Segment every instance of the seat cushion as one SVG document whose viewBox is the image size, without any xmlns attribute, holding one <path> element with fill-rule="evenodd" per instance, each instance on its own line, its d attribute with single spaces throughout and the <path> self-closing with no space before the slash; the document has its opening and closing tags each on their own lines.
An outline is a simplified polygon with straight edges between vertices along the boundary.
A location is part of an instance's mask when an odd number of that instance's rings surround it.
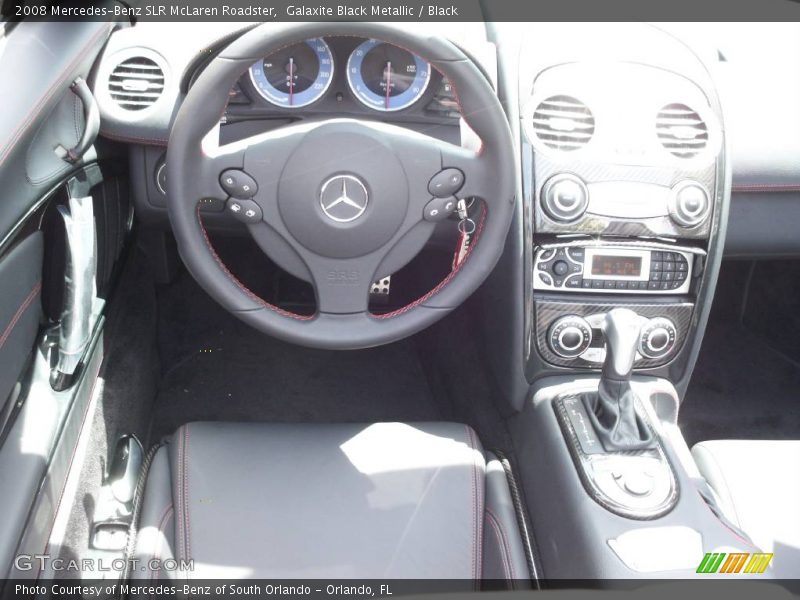
<svg viewBox="0 0 800 600">
<path fill-rule="evenodd" d="M 151 558 L 194 559 L 194 570 L 177 576 L 196 578 L 440 578 L 472 580 L 481 578 L 485 547 L 492 556 L 486 561 L 499 577 L 530 578 L 505 478 L 497 485 L 497 460 L 487 480 L 487 460 L 474 432 L 462 424 L 440 423 L 319 424 L 194 423 L 180 428 L 167 445 L 159 449 L 151 464 L 142 506 L 136 556 L 146 567 Z M 134 572 L 135 577 L 168 577 L 176 574 L 147 569 Z M 487 513 L 493 537 L 484 544 L 484 523 Z"/>
<path fill-rule="evenodd" d="M 764 551 L 775 553 L 771 563 L 775 570 L 775 575 L 796 577 L 800 570 L 800 441 L 724 440 L 697 443 L 692 452 L 699 469 L 715 492 L 725 516 L 750 536 L 754 543 Z"/>
</svg>

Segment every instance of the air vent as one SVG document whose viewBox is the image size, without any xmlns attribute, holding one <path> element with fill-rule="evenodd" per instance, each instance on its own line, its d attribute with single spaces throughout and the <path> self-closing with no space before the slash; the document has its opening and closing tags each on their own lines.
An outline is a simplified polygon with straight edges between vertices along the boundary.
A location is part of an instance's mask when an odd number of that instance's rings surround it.
<svg viewBox="0 0 800 600">
<path fill-rule="evenodd" d="M 131 111 L 139 111 L 147 108 L 156 102 L 163 92 L 165 80 L 164 73 L 160 66 L 153 60 L 143 57 L 131 57 L 118 64 L 109 77 L 108 86 L 111 97 L 123 109 Z"/>
<path fill-rule="evenodd" d="M 588 107 L 579 100 L 569 96 L 559 95 L 547 98 L 538 105 L 534 112 L 532 119 L 533 130 L 536 136 L 549 148 L 560 151 L 572 151 L 580 149 L 590 141 L 594 133 L 595 127 L 594 116 Z"/>
<path fill-rule="evenodd" d="M 695 157 L 706 149 L 709 140 L 708 127 L 700 115 L 688 106 L 676 103 L 663 107 L 657 116 L 656 131 L 660 142 L 670 153 L 679 158 L 688 159 Z"/>
</svg>

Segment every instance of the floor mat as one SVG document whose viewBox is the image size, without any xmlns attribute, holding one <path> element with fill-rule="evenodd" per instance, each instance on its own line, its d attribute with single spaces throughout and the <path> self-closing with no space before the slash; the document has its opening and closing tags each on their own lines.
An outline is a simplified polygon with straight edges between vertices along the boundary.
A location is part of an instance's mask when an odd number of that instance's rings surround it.
<svg viewBox="0 0 800 600">
<path fill-rule="evenodd" d="M 155 440 L 170 433 L 183 423 L 199 420 L 297 422 L 387 421 L 391 420 L 414 421 L 448 419 L 435 402 L 412 341 L 405 341 L 372 349 L 343 352 L 316 350 L 290 345 L 260 333 L 234 318 L 207 296 L 185 273 L 179 281 L 161 290 L 159 300 L 159 348 L 164 374 L 154 409 L 151 439 Z"/>
<path fill-rule="evenodd" d="M 682 406 L 679 420 L 683 433 L 690 445 L 702 440 L 727 438 L 744 439 L 800 439 L 800 366 L 766 344 L 763 338 L 729 321 L 710 322 L 691 383 Z"/>
</svg>

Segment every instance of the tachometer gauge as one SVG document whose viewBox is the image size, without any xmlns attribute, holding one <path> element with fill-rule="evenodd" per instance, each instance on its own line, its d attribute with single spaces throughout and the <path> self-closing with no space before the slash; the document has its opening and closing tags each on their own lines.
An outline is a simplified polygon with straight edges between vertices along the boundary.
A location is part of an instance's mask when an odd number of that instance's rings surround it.
<svg viewBox="0 0 800 600">
<path fill-rule="evenodd" d="M 249 70 L 252 83 L 263 98 L 276 106 L 287 107 L 301 107 L 309 105 L 322 97 L 329 87 L 333 77 L 334 64 L 330 48 L 322 38 L 313 38 L 281 49 L 251 66 Z"/>
<path fill-rule="evenodd" d="M 378 111 L 397 111 L 409 107 L 423 95 L 429 82 L 431 67 L 427 62 L 406 50 L 378 40 L 368 40 L 359 45 L 350 55 L 347 66 L 347 80 L 353 94 L 365 105 Z"/>
</svg>

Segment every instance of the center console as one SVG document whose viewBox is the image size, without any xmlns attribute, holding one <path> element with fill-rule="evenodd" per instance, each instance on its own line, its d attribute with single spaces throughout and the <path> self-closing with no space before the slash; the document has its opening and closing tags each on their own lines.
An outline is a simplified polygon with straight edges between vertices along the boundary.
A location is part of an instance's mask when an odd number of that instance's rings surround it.
<svg viewBox="0 0 800 600">
<path fill-rule="evenodd" d="M 621 27 L 617 41 L 575 24 L 546 30 L 521 42 L 519 104 L 524 204 L 526 305 L 524 370 L 528 381 L 565 372 L 600 370 L 607 347 L 601 324 L 605 315 L 615 308 L 628 308 L 646 319 L 635 355 L 635 370 L 669 378 L 680 391 L 689 377 L 715 283 L 727 203 L 724 131 L 714 88 L 702 64 L 673 38 L 644 25 Z"/>
<path fill-rule="evenodd" d="M 527 386 L 524 399 L 516 405 L 510 425 L 538 545 L 545 578 L 594 579 L 689 576 L 708 552 L 721 548 L 755 551 L 746 536 L 724 519 L 704 485 L 677 426 L 678 409 L 699 350 L 713 296 L 724 240 L 730 182 L 721 109 L 707 68 L 687 46 L 658 28 L 634 24 L 594 26 L 547 24 L 520 41 L 518 104 L 522 188 L 521 293 L 523 297 L 521 357 L 499 353 L 489 359 L 520 365 Z M 519 371 L 512 369 L 500 378 L 513 381 Z"/>
</svg>

